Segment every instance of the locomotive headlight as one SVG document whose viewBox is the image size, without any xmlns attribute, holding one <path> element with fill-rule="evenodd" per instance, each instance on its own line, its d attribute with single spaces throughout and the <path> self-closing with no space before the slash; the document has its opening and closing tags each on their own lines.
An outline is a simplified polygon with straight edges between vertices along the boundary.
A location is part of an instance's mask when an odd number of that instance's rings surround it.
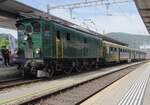
<svg viewBox="0 0 150 105">
<path fill-rule="evenodd" d="M 25 41 L 29 40 L 29 38 L 31 38 L 32 33 L 24 33 L 25 37 L 24 38 Z"/>
<path fill-rule="evenodd" d="M 28 36 L 25 36 L 24 39 L 26 42 L 28 38 Z"/>
<path fill-rule="evenodd" d="M 41 50 L 40 48 L 37 48 L 35 51 L 36 54 L 40 54 Z"/>
<path fill-rule="evenodd" d="M 33 35 L 31 34 L 33 33 L 28 33 L 29 36 Z"/>
</svg>

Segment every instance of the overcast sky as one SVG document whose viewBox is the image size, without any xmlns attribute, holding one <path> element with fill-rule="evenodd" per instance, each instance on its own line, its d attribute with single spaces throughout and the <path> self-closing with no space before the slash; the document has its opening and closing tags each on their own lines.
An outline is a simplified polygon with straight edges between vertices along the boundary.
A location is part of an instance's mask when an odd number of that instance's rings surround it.
<svg viewBox="0 0 150 105">
<path fill-rule="evenodd" d="M 148 34 L 148 33 L 140 16 L 138 12 L 134 3 L 132 0 L 129 0 L 130 2 L 118 4 L 113 4 L 109 6 L 109 8 L 108 13 L 112 15 L 108 17 L 106 7 L 105 5 L 101 6 L 95 6 L 86 8 L 74 9 L 73 12 L 73 19 L 71 19 L 69 12 L 69 10 L 51 10 L 51 14 L 55 15 L 73 22 L 82 26 L 87 27 L 93 30 L 97 31 L 101 33 L 118 32 L 122 32 L 136 34 Z M 84 1 L 85 0 L 17 0 L 19 1 L 34 7 L 41 10 L 46 11 L 47 4 L 50 4 L 50 6 L 54 6 L 63 4 L 67 4 L 72 3 Z M 12 33 L 16 36 L 17 33 L 15 31 L 9 30 L 0 29 L 0 32 L 2 32 Z M 89 20 L 89 19 L 93 21 L 95 24 L 95 25 L 85 20 Z M 93 0 L 89 0 L 91 1 Z M 111 1 L 113 0 L 109 0 Z"/>
</svg>

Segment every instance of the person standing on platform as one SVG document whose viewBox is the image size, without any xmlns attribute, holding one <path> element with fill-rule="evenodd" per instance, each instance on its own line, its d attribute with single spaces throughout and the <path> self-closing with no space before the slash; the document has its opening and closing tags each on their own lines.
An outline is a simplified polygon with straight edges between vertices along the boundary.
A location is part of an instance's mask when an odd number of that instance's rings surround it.
<svg viewBox="0 0 150 105">
<path fill-rule="evenodd" d="M 10 53 L 9 49 L 6 48 L 6 46 L 3 46 L 1 51 L 4 61 L 5 66 L 8 66 L 9 65 L 10 57 Z"/>
</svg>

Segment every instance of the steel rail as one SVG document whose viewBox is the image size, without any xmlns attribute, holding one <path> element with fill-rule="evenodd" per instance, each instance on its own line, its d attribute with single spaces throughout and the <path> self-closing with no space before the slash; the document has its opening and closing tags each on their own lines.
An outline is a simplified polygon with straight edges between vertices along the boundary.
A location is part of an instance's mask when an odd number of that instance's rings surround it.
<svg viewBox="0 0 150 105">
<path fill-rule="evenodd" d="M 4 89 L 6 89 L 14 87 L 23 85 L 32 83 L 41 81 L 44 79 L 27 79 L 29 80 L 21 78 L 19 79 L 13 80 L 5 82 L 0 83 L 0 91 Z"/>
</svg>

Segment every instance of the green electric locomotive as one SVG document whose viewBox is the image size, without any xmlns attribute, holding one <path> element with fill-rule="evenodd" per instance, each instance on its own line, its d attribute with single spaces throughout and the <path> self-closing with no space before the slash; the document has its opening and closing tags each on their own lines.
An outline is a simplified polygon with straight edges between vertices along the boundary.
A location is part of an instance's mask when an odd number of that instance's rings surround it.
<svg viewBox="0 0 150 105">
<path fill-rule="evenodd" d="M 18 43 L 19 49 L 23 51 L 24 53 L 24 57 L 26 60 L 24 66 L 23 66 L 25 75 L 30 74 L 31 74 L 35 76 L 38 74 L 39 75 L 44 72 L 48 75 L 46 76 L 52 77 L 56 71 L 62 71 L 67 74 L 69 74 L 74 70 L 80 72 L 80 71 L 88 69 L 92 67 L 94 68 L 99 66 L 102 65 L 103 61 L 103 48 L 102 39 L 93 34 L 90 33 L 76 28 L 65 25 L 52 20 L 42 19 L 43 18 L 38 19 L 32 18 L 25 18 L 25 19 L 18 20 L 16 25 L 18 30 Z"/>
<path fill-rule="evenodd" d="M 52 20 L 40 17 L 42 18 L 24 18 L 19 20 L 16 25 L 18 30 L 18 42 L 19 52 L 22 52 L 21 57 L 25 59 L 24 65 L 23 63 L 21 69 L 23 72 L 24 76 L 29 76 L 29 75 L 41 77 L 42 76 L 50 77 L 50 78 L 55 74 L 53 73 L 62 71 L 67 74 L 69 74 L 73 71 L 82 72 L 80 71 L 85 70 L 97 68 L 105 64 L 115 63 L 126 62 L 136 61 L 145 59 L 145 53 L 141 51 L 129 48 L 126 46 L 122 45 L 109 41 L 104 40 L 101 36 L 96 33 L 88 30 L 82 29 L 81 28 L 69 25 L 53 20 Z"/>
</svg>

